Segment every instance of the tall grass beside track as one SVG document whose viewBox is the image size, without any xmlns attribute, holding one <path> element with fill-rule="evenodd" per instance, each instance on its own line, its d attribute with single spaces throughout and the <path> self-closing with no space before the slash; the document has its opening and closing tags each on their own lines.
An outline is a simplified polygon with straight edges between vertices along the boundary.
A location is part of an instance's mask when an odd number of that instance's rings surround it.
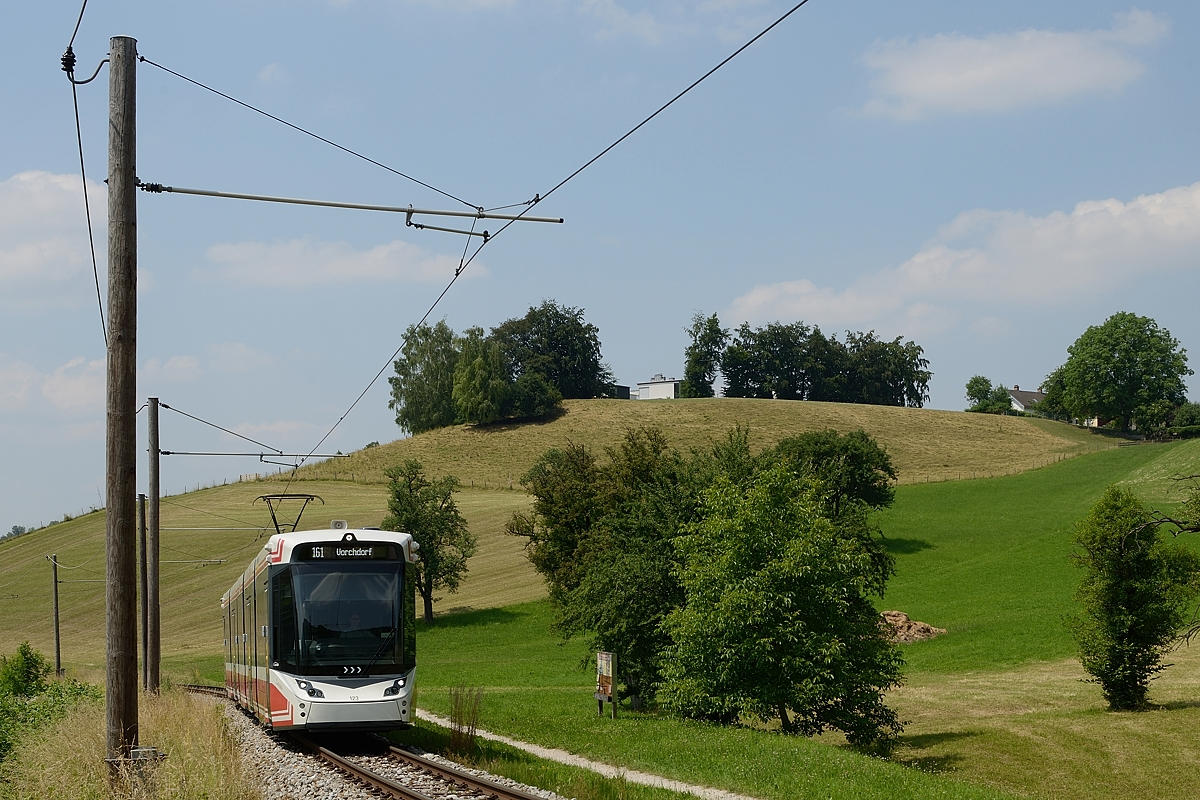
<svg viewBox="0 0 1200 800">
<path fill-rule="evenodd" d="M 59 723 L 24 740 L 9 758 L 0 763 L 0 797 L 4 800 L 152 800 L 255 800 L 261 796 L 253 773 L 243 766 L 235 741 L 227 728 L 222 704 L 206 697 L 192 695 L 168 688 L 159 696 L 142 695 L 139 699 L 139 740 L 168 754 L 166 758 L 146 770 L 144 780 L 130 772 L 110 790 L 105 741 L 105 712 L 102 702 L 80 703 Z"/>
</svg>

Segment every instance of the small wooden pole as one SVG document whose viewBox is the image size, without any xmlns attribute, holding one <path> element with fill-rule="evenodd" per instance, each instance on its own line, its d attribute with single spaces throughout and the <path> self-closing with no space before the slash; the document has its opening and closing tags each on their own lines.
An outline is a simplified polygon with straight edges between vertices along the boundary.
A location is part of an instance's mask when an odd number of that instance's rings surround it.
<svg viewBox="0 0 1200 800">
<path fill-rule="evenodd" d="M 152 397 L 148 399 L 148 447 L 149 453 L 148 484 L 149 501 L 148 514 L 147 561 L 148 575 L 146 588 L 148 611 L 145 632 L 147 642 L 146 663 L 146 691 L 158 694 L 160 686 L 161 632 L 160 576 L 160 489 L 159 398 Z"/>
<path fill-rule="evenodd" d="M 62 676 L 63 672 L 61 656 L 59 599 L 58 588 L 59 583 L 57 557 L 55 553 L 49 556 L 52 566 L 53 625 L 54 633 L 55 667 L 56 678 Z"/>
<path fill-rule="evenodd" d="M 136 269 L 137 263 L 135 137 L 136 41 L 129 37 L 111 37 L 109 57 L 108 244 L 108 303 L 109 319 L 106 406 L 106 747 L 108 763 L 114 766 L 128 759 L 138 740 L 136 585 L 134 510 L 136 490 Z"/>
<path fill-rule="evenodd" d="M 149 640 L 148 630 L 147 559 L 146 498 L 146 494 L 138 494 L 139 564 L 139 600 L 142 637 L 141 642 L 142 680 L 144 689 L 149 690 L 150 683 L 149 676 L 148 644 Z"/>
</svg>

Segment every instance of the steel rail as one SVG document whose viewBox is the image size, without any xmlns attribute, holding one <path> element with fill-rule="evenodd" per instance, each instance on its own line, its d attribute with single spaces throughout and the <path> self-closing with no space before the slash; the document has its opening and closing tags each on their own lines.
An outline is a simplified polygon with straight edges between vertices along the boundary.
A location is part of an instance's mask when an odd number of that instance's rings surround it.
<svg viewBox="0 0 1200 800">
<path fill-rule="evenodd" d="M 346 773 L 356 780 L 360 781 L 381 792 L 401 800 L 434 800 L 429 796 L 384 777 L 362 766 L 357 764 L 325 747 L 319 745 L 316 751 L 317 755 L 328 763 Z"/>
<path fill-rule="evenodd" d="M 352 778 L 387 796 L 404 800 L 434 800 L 434 799 L 414 789 L 402 785 L 358 764 L 326 747 L 319 745 L 306 735 L 297 733 L 288 733 L 289 738 L 321 760 Z"/>
<path fill-rule="evenodd" d="M 541 797 L 514 787 L 506 786 L 497 782 L 452 768 L 403 749 L 391 746 L 388 753 L 392 757 L 414 767 L 433 774 L 448 782 L 456 784 L 463 788 L 481 793 L 497 800 L 542 800 Z"/>
</svg>

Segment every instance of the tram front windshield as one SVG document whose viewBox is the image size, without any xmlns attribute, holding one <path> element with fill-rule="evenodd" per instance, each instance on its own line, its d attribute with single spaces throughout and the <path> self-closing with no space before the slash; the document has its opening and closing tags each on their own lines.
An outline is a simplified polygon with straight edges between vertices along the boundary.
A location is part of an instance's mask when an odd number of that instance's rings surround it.
<svg viewBox="0 0 1200 800">
<path fill-rule="evenodd" d="M 395 562 L 341 562 L 291 564 L 273 577 L 275 616 L 272 667 L 306 675 L 361 675 L 399 672 L 404 670 L 402 644 L 402 609 L 403 563 Z"/>
</svg>

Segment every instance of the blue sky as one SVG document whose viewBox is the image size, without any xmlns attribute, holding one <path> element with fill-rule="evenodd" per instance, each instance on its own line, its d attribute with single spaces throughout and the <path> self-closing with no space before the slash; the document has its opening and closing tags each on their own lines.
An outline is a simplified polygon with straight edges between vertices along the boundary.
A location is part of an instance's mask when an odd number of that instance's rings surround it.
<svg viewBox="0 0 1200 800">
<path fill-rule="evenodd" d="M 931 408 L 962 409 L 965 381 L 975 374 L 1033 389 L 1086 328 L 1123 309 L 1155 318 L 1198 359 L 1200 168 L 1197 164 L 1200 7 L 1190 2 L 917 2 L 812 0 L 770 34 L 536 208 L 565 225 L 515 224 L 487 245 L 434 311 L 454 328 L 491 327 L 547 299 L 582 308 L 600 331 L 604 357 L 622 384 L 680 373 L 691 315 L 717 312 L 725 325 L 803 320 L 830 333 L 861 329 L 917 341 L 931 362 Z M 140 54 L 480 206 L 501 206 L 542 194 L 794 4 L 764 0 L 635 3 L 630 0 L 251 0 L 189 4 L 91 1 L 75 41 L 79 76 L 90 75 L 115 34 L 135 37 Z M 403 216 L 144 193 L 139 198 L 139 398 L 149 397 L 288 452 L 309 452 L 340 418 L 448 282 L 463 253 L 463 237 L 404 227 Z M 100 505 L 104 494 L 104 348 L 87 241 L 70 86 L 57 65 L 77 19 L 78 3 L 20 3 L 4 12 L 10 39 L 0 60 L 6 123 L 0 129 L 0 440 L 4 453 L 0 526 L 34 525 Z M 214 190 L 456 210 L 464 205 L 261 117 L 143 62 L 138 69 L 138 175 L 144 181 Z M 82 135 L 104 285 L 107 72 L 79 90 Z M 382 377 L 320 448 L 328 453 L 399 438 Z M 163 489 L 170 493 L 270 468 L 254 460 L 171 457 L 163 461 Z M 162 448 L 183 451 L 258 449 L 185 417 L 163 411 Z"/>
</svg>

